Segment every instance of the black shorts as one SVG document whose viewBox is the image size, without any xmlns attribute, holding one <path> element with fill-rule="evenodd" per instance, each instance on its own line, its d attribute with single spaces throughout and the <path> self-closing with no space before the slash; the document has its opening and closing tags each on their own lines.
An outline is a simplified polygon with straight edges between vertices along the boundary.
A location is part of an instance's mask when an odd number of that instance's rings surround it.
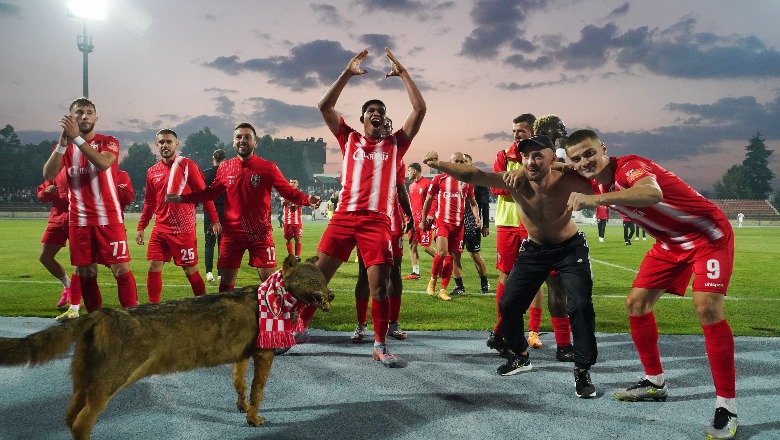
<svg viewBox="0 0 780 440">
<path fill-rule="evenodd" d="M 473 253 L 480 252 L 481 246 L 481 239 L 482 237 L 480 229 L 471 229 L 470 233 L 464 227 L 464 247 L 468 252 Z"/>
</svg>

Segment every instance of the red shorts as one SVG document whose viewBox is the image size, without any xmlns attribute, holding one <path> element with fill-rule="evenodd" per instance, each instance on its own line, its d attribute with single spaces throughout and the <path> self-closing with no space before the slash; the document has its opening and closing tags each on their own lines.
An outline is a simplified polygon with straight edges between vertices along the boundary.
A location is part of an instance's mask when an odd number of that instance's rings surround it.
<svg viewBox="0 0 780 440">
<path fill-rule="evenodd" d="M 67 221 L 65 224 L 59 226 L 49 223 L 41 239 L 41 243 L 46 244 L 56 245 L 60 247 L 65 247 L 68 239 L 68 226 Z"/>
<path fill-rule="evenodd" d="M 159 261 L 168 262 L 173 258 L 175 266 L 186 267 L 198 265 L 197 242 L 196 233 L 180 234 L 176 234 L 161 232 L 153 228 L 148 244 L 147 251 L 147 259 L 150 261 Z"/>
<path fill-rule="evenodd" d="M 726 236 L 716 242 L 685 251 L 676 250 L 672 251 L 664 249 L 659 243 L 655 243 L 645 256 L 640 266 L 638 274 L 632 286 L 637 288 L 656 289 L 664 289 L 669 293 L 684 296 L 692 274 L 693 277 L 692 291 L 720 293 L 725 295 L 732 275 L 734 259 L 734 234 L 729 230 Z"/>
<path fill-rule="evenodd" d="M 463 253 L 463 248 L 464 226 L 463 224 L 456 226 L 452 224 L 437 220 L 436 225 L 436 237 L 445 237 L 448 241 L 448 252 L 455 253 Z"/>
<path fill-rule="evenodd" d="M 249 250 L 249 266 L 261 268 L 274 268 L 277 266 L 275 248 L 273 240 L 264 242 L 250 240 L 246 234 L 223 234 L 220 241 L 218 262 L 216 267 L 228 269 L 239 269 L 245 251 Z"/>
<path fill-rule="evenodd" d="M 70 243 L 71 264 L 75 266 L 88 266 L 95 263 L 107 265 L 130 262 L 130 257 L 124 224 L 114 224 L 116 225 L 93 226 L 76 226 L 70 225 L 68 232 Z"/>
<path fill-rule="evenodd" d="M 425 247 L 431 246 L 432 234 L 432 230 L 422 230 L 419 228 L 419 224 L 415 225 L 414 233 L 409 232 L 409 239 Z"/>
<path fill-rule="evenodd" d="M 302 225 L 284 224 L 284 236 L 285 240 L 290 240 L 294 238 L 300 239 L 302 236 Z"/>
<path fill-rule="evenodd" d="M 352 251 L 356 246 L 360 248 L 365 267 L 382 264 L 393 265 L 393 254 L 390 236 L 390 220 L 386 215 L 375 212 L 336 212 L 331 219 L 318 245 L 318 251 L 343 261 L 347 261 Z"/>
<path fill-rule="evenodd" d="M 403 257 L 404 251 L 404 237 L 403 232 L 396 234 L 391 234 L 392 255 L 394 259 L 398 258 Z"/>
<path fill-rule="evenodd" d="M 509 274 L 515 262 L 516 257 L 519 251 L 522 240 L 528 236 L 527 232 L 524 227 L 502 226 L 496 227 L 496 269 L 505 274 Z"/>
</svg>

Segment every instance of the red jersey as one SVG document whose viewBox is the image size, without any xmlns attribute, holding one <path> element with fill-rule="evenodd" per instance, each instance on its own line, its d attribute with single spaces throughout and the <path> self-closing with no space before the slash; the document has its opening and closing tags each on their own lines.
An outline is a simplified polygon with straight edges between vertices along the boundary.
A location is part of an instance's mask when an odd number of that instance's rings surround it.
<svg viewBox="0 0 780 440">
<path fill-rule="evenodd" d="M 69 221 L 71 226 L 90 226 L 123 224 L 122 210 L 117 189 L 118 158 L 120 149 L 118 140 L 114 137 L 100 134 L 95 134 L 88 144 L 100 153 L 107 151 L 115 155 L 117 159 L 108 170 L 102 171 L 89 161 L 85 155 L 73 143 L 69 144 L 62 160 L 62 164 L 66 169 L 69 192 L 70 212 Z"/>
<path fill-rule="evenodd" d="M 283 224 L 287 225 L 302 226 L 302 210 L 301 206 L 290 203 L 292 202 L 288 202 L 284 205 L 283 216 Z"/>
<path fill-rule="evenodd" d="M 183 202 L 201 202 L 213 199 L 223 193 L 227 194 L 224 205 L 225 213 L 222 223 L 224 233 L 247 234 L 249 241 L 273 242 L 272 233 L 270 204 L 272 187 L 276 189 L 282 197 L 298 205 L 310 206 L 309 196 L 293 187 L 282 174 L 275 163 L 260 158 L 254 154 L 245 160 L 236 157 L 220 163 L 214 182 L 204 190 L 182 195 Z"/>
<path fill-rule="evenodd" d="M 117 179 L 118 192 L 119 200 L 121 207 L 123 211 L 127 205 L 131 204 L 135 196 L 135 194 L 129 174 L 125 171 L 121 170 L 118 170 Z"/>
<path fill-rule="evenodd" d="M 341 117 L 339 131 L 335 135 L 342 151 L 343 161 L 341 172 L 341 190 L 336 212 L 374 211 L 390 216 L 395 202 L 397 177 L 397 170 L 403 156 L 409 148 L 411 142 L 399 129 L 389 137 L 378 139 L 366 138 L 345 123 Z"/>
<path fill-rule="evenodd" d="M 196 232 L 196 223 L 195 204 L 183 203 L 165 203 L 164 198 L 167 193 L 184 194 L 202 190 L 206 187 L 201 170 L 195 162 L 188 158 L 177 155 L 168 163 L 161 160 L 148 169 L 147 174 L 143 208 L 137 228 L 140 232 L 146 228 L 154 214 L 155 220 L 154 228 L 162 233 L 181 234 L 190 234 Z M 208 200 L 204 204 L 204 210 L 213 223 L 219 221 L 213 202 Z"/>
<path fill-rule="evenodd" d="M 54 226 L 64 226 L 68 220 L 69 210 L 68 189 L 66 179 L 65 169 L 63 168 L 57 175 L 54 180 L 45 180 L 42 184 L 37 187 L 37 196 L 40 202 L 45 203 L 52 203 L 48 223 Z M 44 190 L 50 185 L 55 185 L 58 190 L 48 193 Z"/>
<path fill-rule="evenodd" d="M 609 218 L 609 208 L 606 206 L 596 206 L 595 216 L 597 220 L 608 220 Z"/>
<path fill-rule="evenodd" d="M 429 186 L 428 193 L 437 198 L 438 207 L 435 217 L 440 220 L 453 225 L 458 226 L 463 222 L 465 210 L 465 201 L 468 196 L 474 197 L 474 191 L 472 185 L 460 181 L 446 174 L 442 173 L 434 177 Z"/>
<path fill-rule="evenodd" d="M 425 177 L 421 177 L 417 182 L 412 182 L 409 186 L 409 197 L 415 224 L 418 225 L 422 222 L 422 209 L 428 193 L 428 189 L 431 181 Z M 436 203 L 436 199 L 434 199 L 430 208 L 430 212 L 435 212 L 437 207 Z"/>
<path fill-rule="evenodd" d="M 663 168 L 652 161 L 635 155 L 616 158 L 611 156 L 610 161 L 615 170 L 613 185 L 607 187 L 592 180 L 594 194 L 600 194 L 630 188 L 639 180 L 645 177 L 654 177 L 663 192 L 663 198 L 660 203 L 647 207 L 609 206 L 624 215 L 651 234 L 664 248 L 672 250 L 687 250 L 695 248 L 705 243 L 709 244 L 725 236 L 731 227 L 726 217 L 720 209 L 684 182 L 673 173 Z"/>
</svg>

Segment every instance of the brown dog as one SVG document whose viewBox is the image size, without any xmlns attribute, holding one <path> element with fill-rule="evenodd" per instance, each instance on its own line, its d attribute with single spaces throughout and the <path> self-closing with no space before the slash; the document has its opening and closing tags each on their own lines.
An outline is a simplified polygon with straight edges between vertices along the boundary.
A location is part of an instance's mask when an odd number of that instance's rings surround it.
<svg viewBox="0 0 780 440">
<path fill-rule="evenodd" d="M 113 396 L 127 386 L 147 376 L 176 372 L 233 363 L 233 382 L 238 395 L 237 407 L 246 412 L 249 425 L 258 426 L 265 422 L 258 411 L 274 357 L 274 349 L 257 349 L 259 325 L 258 316 L 258 286 L 252 286 L 223 293 L 154 304 L 146 304 L 127 309 L 101 309 L 84 316 L 21 338 L 0 338 L 0 365 L 36 365 L 50 362 L 76 344 L 71 367 L 73 393 L 65 419 L 75 439 L 88 439 L 97 418 Z M 314 264 L 316 257 L 300 264 L 292 254 L 284 262 L 282 272 L 286 290 L 299 301 L 327 311 L 333 298 L 322 273 Z M 245 375 L 250 357 L 254 357 L 255 368 L 249 403 L 247 405 Z"/>
</svg>

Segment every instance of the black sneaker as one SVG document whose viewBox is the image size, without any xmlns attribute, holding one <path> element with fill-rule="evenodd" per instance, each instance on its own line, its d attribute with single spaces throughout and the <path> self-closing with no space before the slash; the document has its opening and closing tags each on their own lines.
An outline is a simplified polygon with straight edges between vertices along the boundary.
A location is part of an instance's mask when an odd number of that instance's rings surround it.
<svg viewBox="0 0 780 440">
<path fill-rule="evenodd" d="M 486 344 L 488 348 L 495 350 L 500 352 L 506 348 L 504 339 L 501 335 L 491 331 L 487 340 L 486 339 Z"/>
<path fill-rule="evenodd" d="M 594 386 L 591 381 L 589 370 L 577 368 L 575 367 L 574 371 L 575 383 L 575 395 L 580 398 L 590 398 L 596 396 L 596 390 Z"/>
<path fill-rule="evenodd" d="M 562 347 L 558 347 L 556 351 L 556 359 L 561 362 L 574 362 L 574 351 L 571 344 Z"/>
<path fill-rule="evenodd" d="M 499 374 L 503 376 L 515 375 L 521 372 L 530 371 L 532 368 L 530 361 L 529 355 L 514 355 L 503 365 L 498 367 L 496 371 Z"/>
<path fill-rule="evenodd" d="M 705 438 L 709 440 L 731 439 L 735 436 L 738 426 L 737 419 L 737 415 L 722 407 L 717 407 L 714 418 L 711 424 L 705 430 Z"/>
<path fill-rule="evenodd" d="M 481 292 L 482 294 L 486 294 L 489 293 L 490 288 L 490 284 L 489 281 L 481 285 Z"/>
<path fill-rule="evenodd" d="M 451 296 L 460 295 L 465 294 L 465 288 L 460 286 L 456 286 L 450 293 Z"/>
</svg>

